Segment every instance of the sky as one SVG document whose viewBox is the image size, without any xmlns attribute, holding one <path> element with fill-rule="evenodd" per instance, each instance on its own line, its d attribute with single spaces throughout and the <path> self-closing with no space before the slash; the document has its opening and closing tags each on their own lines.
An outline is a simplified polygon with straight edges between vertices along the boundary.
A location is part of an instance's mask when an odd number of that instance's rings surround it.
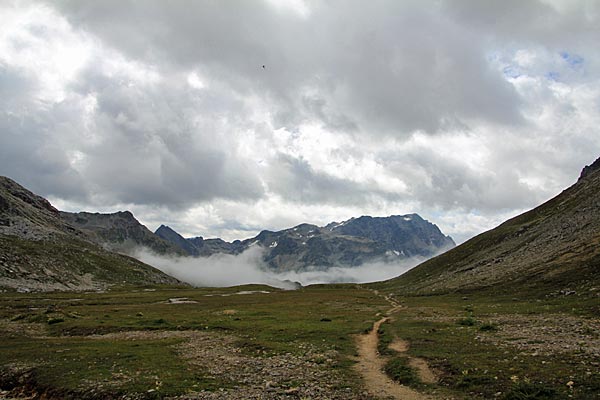
<svg viewBox="0 0 600 400">
<path fill-rule="evenodd" d="M 220 237 L 228 240 L 249 238 L 263 229 L 279 230 L 305 222 L 321 225 L 364 215 L 381 216 L 416 213 L 436 224 L 459 243 L 549 199 L 576 181 L 582 168 L 600 156 L 600 2 L 580 0 L 434 1 L 271 0 L 235 1 L 90 0 L 16 1 L 0 1 L 0 172 L 46 198 L 61 210 L 111 212 L 127 209 L 152 230 L 165 223 L 186 236 Z"/>
</svg>

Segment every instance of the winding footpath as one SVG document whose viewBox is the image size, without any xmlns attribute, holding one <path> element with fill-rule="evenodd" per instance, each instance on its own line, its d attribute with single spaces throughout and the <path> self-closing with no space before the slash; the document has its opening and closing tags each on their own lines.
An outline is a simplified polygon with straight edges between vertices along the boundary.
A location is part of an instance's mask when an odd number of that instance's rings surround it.
<svg viewBox="0 0 600 400">
<path fill-rule="evenodd" d="M 387 399 L 410 400 L 431 400 L 434 398 L 422 394 L 406 386 L 400 385 L 387 376 L 383 370 L 386 359 L 380 356 L 377 349 L 379 340 L 378 331 L 381 325 L 390 319 L 390 316 L 382 318 L 375 323 L 369 333 L 357 337 L 357 347 L 359 358 L 355 368 L 360 373 L 364 380 L 367 391 L 372 395 L 379 398 Z M 417 361 L 422 366 L 413 365 L 417 370 L 421 379 L 426 383 L 435 382 L 435 377 L 428 367 L 424 360 L 418 359 L 411 359 L 411 362 Z M 389 296 L 383 296 L 393 307 L 386 314 L 391 315 L 399 310 L 403 307 Z M 404 352 L 408 349 L 408 344 L 404 341 L 399 340 L 392 343 L 391 347 L 397 351 Z M 428 371 L 429 375 L 426 380 L 422 370 Z M 378 291 L 374 291 L 375 294 L 379 295 Z"/>
</svg>

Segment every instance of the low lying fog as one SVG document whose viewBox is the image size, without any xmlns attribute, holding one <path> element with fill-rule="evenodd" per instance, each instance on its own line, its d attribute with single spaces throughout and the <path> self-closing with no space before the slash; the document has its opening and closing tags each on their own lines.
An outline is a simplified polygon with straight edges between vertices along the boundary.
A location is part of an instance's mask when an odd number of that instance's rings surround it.
<svg viewBox="0 0 600 400">
<path fill-rule="evenodd" d="M 216 254 L 205 258 L 183 257 L 170 257 L 158 255 L 146 249 L 138 249 L 134 256 L 140 260 L 180 280 L 199 287 L 220 287 L 259 283 L 286 289 L 294 288 L 293 282 L 298 282 L 304 285 L 328 283 L 366 283 L 389 279 L 402 274 L 423 261 L 425 258 L 417 257 L 393 263 L 373 262 L 357 267 L 333 267 L 326 270 L 314 268 L 301 272 L 287 272 L 279 273 L 269 270 L 262 259 L 262 251 L 259 247 L 255 246 L 238 255 Z"/>
</svg>

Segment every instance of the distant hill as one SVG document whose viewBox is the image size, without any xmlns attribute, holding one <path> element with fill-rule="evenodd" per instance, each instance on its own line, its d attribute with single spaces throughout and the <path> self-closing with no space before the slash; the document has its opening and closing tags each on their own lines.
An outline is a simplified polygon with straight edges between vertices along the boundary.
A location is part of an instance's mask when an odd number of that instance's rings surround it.
<svg viewBox="0 0 600 400">
<path fill-rule="evenodd" d="M 189 255 L 206 257 L 217 253 L 232 254 L 237 254 L 246 249 L 246 247 L 239 240 L 232 243 L 227 242 L 219 238 L 213 239 L 204 239 L 203 237 L 185 238 L 168 226 L 162 225 L 155 231 L 155 234 L 163 239 L 168 241 L 177 246 Z"/>
<path fill-rule="evenodd" d="M 97 245 L 89 235 L 73 226 L 45 199 L 34 194 L 8 178 L 0 176 L 0 287 L 27 290 L 81 290 L 105 288 L 114 284 L 129 284 L 133 285 L 154 284 L 179 284 L 180 282 L 156 269 L 129 257 L 108 251 Z"/>
<path fill-rule="evenodd" d="M 421 257 L 430 257 L 455 246 L 453 240 L 441 232 L 437 226 L 415 214 L 385 217 L 375 217 L 363 216 L 338 223 L 334 222 L 323 227 L 307 224 L 302 224 L 295 227 L 275 232 L 264 230 L 255 237 L 241 241 L 227 242 L 220 239 L 204 239 L 200 237 L 186 239 L 167 226 L 160 226 L 155 233 L 164 239 L 172 242 L 193 256 L 208 256 L 219 253 L 238 254 L 252 246 L 259 246 L 265 250 L 264 260 L 274 271 L 300 271 L 310 267 L 326 269 L 335 266 L 358 266 L 369 261 L 397 261 L 416 256 Z"/>
<path fill-rule="evenodd" d="M 496 228 L 484 233 L 441 255 L 425 262 L 401 276 L 379 285 L 398 291 L 424 293 L 486 289 L 510 293 L 516 291 L 540 292 L 545 294 L 600 293 L 600 158 L 591 165 L 584 168 L 578 181 L 559 195 L 534 209 L 507 221 Z"/>
</svg>

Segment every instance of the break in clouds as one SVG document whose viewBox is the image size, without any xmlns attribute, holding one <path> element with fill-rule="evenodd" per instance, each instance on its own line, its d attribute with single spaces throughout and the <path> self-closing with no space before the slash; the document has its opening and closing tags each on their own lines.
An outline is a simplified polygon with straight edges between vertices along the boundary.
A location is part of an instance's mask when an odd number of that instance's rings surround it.
<svg viewBox="0 0 600 400">
<path fill-rule="evenodd" d="M 253 246 L 239 255 L 217 254 L 207 257 L 187 257 L 158 255 L 145 248 L 138 248 L 133 255 L 140 260 L 182 281 L 198 287 L 223 287 L 247 284 L 263 284 L 284 289 L 296 289 L 295 282 L 304 285 L 331 283 L 363 283 L 380 281 L 397 277 L 423 261 L 425 258 L 415 257 L 394 263 L 374 262 L 368 263 L 355 267 L 332 267 L 326 269 L 315 267 L 299 272 L 291 271 L 279 273 L 269 269 L 262 260 L 263 250 L 257 246 Z"/>
<path fill-rule="evenodd" d="M 552 196 L 575 181 L 581 168 L 600 154 L 600 58 L 596 49 L 600 36 L 600 2 L 556 0 L 487 2 L 475 1 L 441 1 L 426 4 L 416 1 L 289 1 L 269 0 L 248 2 L 178 1 L 8 1 L 0 5 L 0 175 L 7 175 L 66 210 L 112 211 L 129 209 L 152 230 L 164 222 L 187 236 L 221 237 L 229 240 L 252 236 L 262 229 L 276 230 L 303 222 L 320 225 L 362 215 L 384 216 L 417 212 L 460 242 Z"/>
</svg>

